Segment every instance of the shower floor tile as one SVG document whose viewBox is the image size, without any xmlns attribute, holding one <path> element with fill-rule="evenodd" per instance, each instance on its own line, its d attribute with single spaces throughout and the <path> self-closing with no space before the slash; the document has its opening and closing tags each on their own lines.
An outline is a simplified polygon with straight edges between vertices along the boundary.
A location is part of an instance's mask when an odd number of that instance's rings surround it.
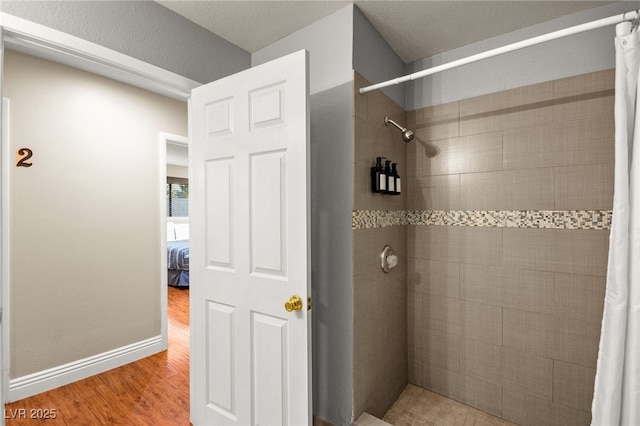
<svg viewBox="0 0 640 426">
<path fill-rule="evenodd" d="M 517 426 L 516 424 L 497 417 L 414 385 L 409 384 L 382 419 L 395 426 L 501 426 Z"/>
</svg>

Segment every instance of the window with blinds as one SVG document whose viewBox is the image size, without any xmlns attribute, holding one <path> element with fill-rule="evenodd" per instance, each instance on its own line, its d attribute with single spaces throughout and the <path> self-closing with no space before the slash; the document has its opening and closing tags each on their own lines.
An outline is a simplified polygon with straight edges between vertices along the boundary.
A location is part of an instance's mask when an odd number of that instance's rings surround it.
<svg viewBox="0 0 640 426">
<path fill-rule="evenodd" d="M 188 206 L 188 198 L 189 190 L 188 179 L 171 177 L 167 177 L 167 188 L 166 192 L 167 196 L 167 217 L 189 217 Z"/>
</svg>

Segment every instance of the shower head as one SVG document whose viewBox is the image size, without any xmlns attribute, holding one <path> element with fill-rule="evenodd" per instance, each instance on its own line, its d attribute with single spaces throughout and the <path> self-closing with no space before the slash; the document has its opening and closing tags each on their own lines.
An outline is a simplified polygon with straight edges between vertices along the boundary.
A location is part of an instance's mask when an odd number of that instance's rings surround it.
<svg viewBox="0 0 640 426">
<path fill-rule="evenodd" d="M 394 125 L 397 128 L 402 132 L 402 136 L 403 140 L 407 143 L 413 140 L 414 136 L 414 132 L 410 130 L 407 130 L 407 128 L 402 127 L 392 120 L 387 116 L 386 115 L 384 120 L 386 127 L 390 124 Z"/>
</svg>

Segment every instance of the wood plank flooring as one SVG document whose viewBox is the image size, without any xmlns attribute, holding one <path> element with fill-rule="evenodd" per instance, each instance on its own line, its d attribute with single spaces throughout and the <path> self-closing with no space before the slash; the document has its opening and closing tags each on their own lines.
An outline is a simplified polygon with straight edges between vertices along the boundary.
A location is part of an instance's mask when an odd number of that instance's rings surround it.
<svg viewBox="0 0 640 426">
<path fill-rule="evenodd" d="M 135 425 L 172 426 L 189 425 L 189 290 L 179 289 L 169 287 L 168 326 L 169 350 L 89 378 L 28 398 L 5 405 L 5 421 L 8 426 L 35 425 L 84 425 L 88 426 L 107 425 Z M 54 413 L 46 410 L 55 410 L 55 419 L 33 419 L 31 414 L 40 416 Z"/>
</svg>

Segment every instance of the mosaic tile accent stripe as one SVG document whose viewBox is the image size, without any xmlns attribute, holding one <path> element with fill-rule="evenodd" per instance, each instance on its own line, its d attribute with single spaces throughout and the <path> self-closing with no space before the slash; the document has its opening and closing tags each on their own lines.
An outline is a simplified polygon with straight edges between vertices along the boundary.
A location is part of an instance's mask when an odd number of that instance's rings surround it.
<svg viewBox="0 0 640 426">
<path fill-rule="evenodd" d="M 352 229 L 363 229 L 384 227 L 402 225 L 407 225 L 407 211 L 378 210 L 356 210 L 352 212 Z"/>
<path fill-rule="evenodd" d="M 354 210 L 352 214 L 352 229 L 364 229 L 403 225 L 469 226 L 521 228 L 560 229 L 609 230 L 611 226 L 612 210 L 578 210 L 564 211 L 542 210 L 488 211 L 405 211 L 376 210 Z"/>
</svg>

